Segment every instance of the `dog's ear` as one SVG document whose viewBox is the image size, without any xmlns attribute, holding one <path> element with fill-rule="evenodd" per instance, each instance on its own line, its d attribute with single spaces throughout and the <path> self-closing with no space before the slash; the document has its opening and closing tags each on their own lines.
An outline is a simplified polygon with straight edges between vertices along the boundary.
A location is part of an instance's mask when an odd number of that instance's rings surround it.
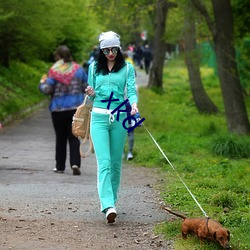
<svg viewBox="0 0 250 250">
<path fill-rule="evenodd" d="M 230 232 L 231 231 L 227 230 L 228 234 L 228 238 L 227 236 L 229 242 L 230 238 Z"/>
<path fill-rule="evenodd" d="M 213 235 L 213 239 L 216 240 L 216 232 L 214 232 Z"/>
</svg>

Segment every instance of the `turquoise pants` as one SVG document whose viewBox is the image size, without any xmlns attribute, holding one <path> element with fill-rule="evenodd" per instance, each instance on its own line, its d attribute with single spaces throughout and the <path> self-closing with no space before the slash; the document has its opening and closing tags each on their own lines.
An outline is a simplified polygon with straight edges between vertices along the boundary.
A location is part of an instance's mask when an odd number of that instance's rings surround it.
<svg viewBox="0 0 250 250">
<path fill-rule="evenodd" d="M 105 209 L 111 207 L 115 207 L 116 202 L 118 197 L 118 191 L 120 184 L 121 174 L 121 170 L 123 151 L 127 133 L 126 129 L 123 127 L 122 122 L 126 117 L 126 113 L 121 113 L 119 119 L 119 123 L 116 119 L 116 114 L 115 119 L 112 123 L 108 114 L 104 114 L 96 113 L 92 112 L 91 117 L 91 124 L 90 129 L 91 137 L 93 142 L 95 153 L 97 161 L 97 187 L 100 200 L 101 204 L 101 210 L 103 213 Z"/>
</svg>

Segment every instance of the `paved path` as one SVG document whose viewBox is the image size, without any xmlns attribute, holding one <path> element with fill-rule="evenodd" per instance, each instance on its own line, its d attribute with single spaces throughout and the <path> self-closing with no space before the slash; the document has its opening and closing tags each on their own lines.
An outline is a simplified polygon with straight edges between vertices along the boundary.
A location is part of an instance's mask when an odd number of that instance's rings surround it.
<svg viewBox="0 0 250 250">
<path fill-rule="evenodd" d="M 21 229 L 13 226 L 13 235 L 11 239 L 11 225 L 7 223 L 18 217 L 25 220 L 37 221 L 44 221 L 48 220 L 61 223 L 66 222 L 90 222 L 95 224 L 85 232 L 105 231 L 105 218 L 100 212 L 99 201 L 96 186 L 96 163 L 94 153 L 82 161 L 82 176 L 73 176 L 68 162 L 65 174 L 57 174 L 52 171 L 55 165 L 54 156 L 54 133 L 49 112 L 46 106 L 31 116 L 8 128 L 0 129 L 0 231 L 5 228 L 6 235 L 1 232 L 0 239 L 0 249 L 30 249 L 28 244 L 32 241 L 36 247 L 31 249 L 53 249 L 53 238 L 45 246 L 37 239 L 29 239 Z M 117 224 L 122 226 L 124 232 L 135 223 L 141 227 L 147 225 L 147 230 L 152 230 L 154 224 L 166 220 L 167 216 L 159 207 L 159 201 L 157 193 L 152 187 L 157 183 L 159 177 L 156 170 L 134 167 L 124 164 L 122 182 L 119 201 L 117 205 L 118 213 Z M 115 246 L 106 249 L 116 249 L 119 245 L 124 246 L 128 249 L 134 249 L 138 248 L 137 242 L 130 238 L 124 238 L 125 245 L 112 243 Z M 91 243 L 92 248 L 88 245 L 87 249 L 99 249 L 104 240 L 99 234 L 99 239 Z M 147 76 L 138 74 L 138 84 L 143 85 Z M 68 246 L 64 248 L 59 247 L 58 249 L 86 249 Z M 141 249 L 154 249 L 153 245 L 145 243 L 147 247 Z M 19 239 L 14 235 L 19 233 Z M 83 241 L 86 236 L 82 235 Z"/>
<path fill-rule="evenodd" d="M 90 209 L 95 215 L 99 208 L 99 201 L 97 196 L 96 183 L 96 162 L 94 154 L 82 160 L 82 176 L 73 176 L 68 162 L 65 174 L 56 174 L 51 171 L 55 167 L 54 155 L 55 139 L 50 116 L 48 109 L 45 107 L 26 119 L 11 127 L 0 130 L 0 186 L 1 190 L 0 197 L 5 201 L 4 206 L 9 207 L 14 203 L 18 201 L 22 202 L 34 195 L 37 201 L 43 201 L 47 199 L 52 202 L 55 194 L 64 199 L 67 195 L 73 196 L 78 200 L 77 204 L 83 210 Z M 119 206 L 125 206 L 129 201 L 133 207 L 133 199 L 128 198 L 133 194 L 140 193 L 140 187 L 149 183 L 140 183 L 139 176 L 134 175 L 130 176 L 131 171 L 125 172 L 130 168 L 125 165 L 124 170 L 125 179 L 121 190 L 121 194 L 127 201 Z M 145 74 L 138 72 L 138 84 L 142 86 L 147 78 Z M 89 202 L 82 204 L 79 197 L 88 196 Z M 147 219 L 143 217 L 143 221 L 148 220 L 154 220 L 154 214 Z M 141 202 L 146 198 L 142 196 L 140 200 L 138 196 L 137 202 Z M 133 216 L 129 216 L 127 220 L 133 220 L 137 213 Z M 129 186 L 134 183 L 141 185 Z M 78 214 L 73 214 L 73 217 L 78 217 Z M 87 215 L 85 219 L 91 219 Z M 103 216 L 97 216 L 99 220 Z M 1 196 L 8 194 L 5 198 Z M 143 169 L 138 171 L 143 173 Z M 81 200 L 87 200 L 85 197 Z M 60 217 L 60 213 L 56 213 Z M 10 198 L 7 197 L 11 194 Z"/>
<path fill-rule="evenodd" d="M 148 80 L 149 76 L 145 74 L 143 70 L 141 70 L 138 68 L 136 68 L 136 72 L 137 76 L 136 75 L 136 80 L 138 87 L 144 87 L 148 85 Z"/>
<path fill-rule="evenodd" d="M 96 164 L 95 155 L 93 154 L 82 160 L 82 176 L 73 176 L 68 162 L 66 169 L 65 174 L 57 174 L 52 171 L 55 165 L 54 156 L 54 134 L 49 113 L 46 108 L 40 110 L 32 116 L 24 120 L 15 126 L 7 129 L 0 134 L 0 186 L 1 208 L 5 208 L 7 212 L 9 207 L 14 207 L 18 203 L 24 203 L 22 214 L 30 215 L 32 207 L 27 210 L 24 204 L 30 201 L 31 197 L 35 199 L 35 203 L 33 209 L 41 208 L 45 209 L 48 204 L 53 204 L 56 196 L 56 201 L 66 205 L 65 199 L 74 200 L 74 206 L 78 208 L 79 213 L 75 213 L 64 215 L 76 220 L 83 217 L 87 220 L 104 220 L 103 215 L 99 213 L 99 201 L 96 188 Z M 150 201 L 146 205 L 147 195 L 144 191 L 150 189 L 148 186 L 152 184 L 151 180 L 139 177 L 147 173 L 147 169 L 143 169 L 133 168 L 125 165 L 123 171 L 123 181 L 121 191 L 121 201 L 118 206 L 122 212 L 125 212 L 127 207 L 132 207 L 138 204 L 138 211 L 146 209 L 144 212 L 138 212 L 128 215 L 121 214 L 121 219 L 132 220 L 139 220 L 143 222 L 158 221 L 162 219 L 161 214 L 149 213 L 154 206 Z M 59 209 L 53 216 L 60 218 L 62 215 Z M 145 211 L 148 211 L 148 216 L 138 216 L 143 214 L 145 215 Z M 87 209 L 90 212 L 86 213 Z M 34 216 L 37 216 L 35 212 Z"/>
</svg>

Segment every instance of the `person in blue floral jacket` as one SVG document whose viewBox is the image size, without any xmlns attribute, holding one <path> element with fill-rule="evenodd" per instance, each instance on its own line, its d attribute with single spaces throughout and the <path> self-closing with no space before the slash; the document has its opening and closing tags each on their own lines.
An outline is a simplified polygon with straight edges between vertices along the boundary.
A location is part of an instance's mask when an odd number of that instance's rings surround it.
<svg viewBox="0 0 250 250">
<path fill-rule="evenodd" d="M 84 99 L 84 95 L 87 81 L 87 75 L 83 68 L 72 59 L 71 53 L 68 47 L 63 45 L 58 47 L 55 52 L 56 63 L 49 69 L 48 75 L 42 78 L 39 87 L 40 90 L 43 94 L 51 96 L 49 107 L 51 114 L 54 129 L 56 137 L 56 150 L 55 155 L 56 165 L 53 172 L 60 173 L 64 173 L 66 166 L 67 146 L 67 142 L 69 142 L 70 160 L 70 165 L 73 171 L 73 175 L 81 175 L 80 169 L 81 161 L 79 150 L 80 141 L 72 133 L 72 118 L 78 106 L 81 105 Z"/>
</svg>

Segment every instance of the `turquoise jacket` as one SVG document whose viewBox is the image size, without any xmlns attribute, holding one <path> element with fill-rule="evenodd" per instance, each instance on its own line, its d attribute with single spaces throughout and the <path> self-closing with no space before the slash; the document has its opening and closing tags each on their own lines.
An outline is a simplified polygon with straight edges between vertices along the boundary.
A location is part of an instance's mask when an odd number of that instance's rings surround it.
<svg viewBox="0 0 250 250">
<path fill-rule="evenodd" d="M 135 73 L 134 66 L 127 62 L 126 65 L 117 72 L 110 72 L 109 74 L 105 75 L 95 73 L 95 61 L 89 66 L 88 77 L 88 84 L 95 89 L 95 97 L 90 99 L 94 100 L 93 107 L 103 108 L 106 109 L 109 102 L 100 102 L 103 100 L 107 100 L 111 97 L 111 92 L 113 92 L 112 99 L 119 99 L 119 101 L 111 101 L 109 109 L 113 110 L 125 101 L 124 96 L 126 95 L 128 99 L 131 104 L 138 102 L 135 80 Z M 125 104 L 124 107 L 125 109 Z"/>
</svg>

